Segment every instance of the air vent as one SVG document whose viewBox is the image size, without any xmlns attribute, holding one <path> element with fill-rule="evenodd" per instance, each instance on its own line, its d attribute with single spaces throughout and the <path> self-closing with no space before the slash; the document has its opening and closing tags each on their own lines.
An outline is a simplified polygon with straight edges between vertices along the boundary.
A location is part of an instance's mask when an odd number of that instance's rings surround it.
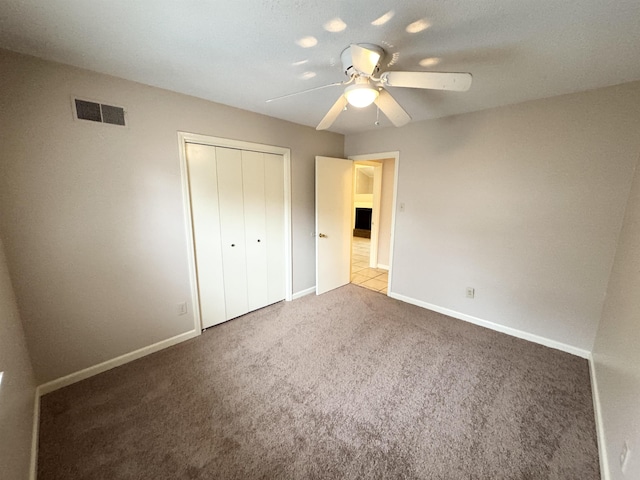
<svg viewBox="0 0 640 480">
<path fill-rule="evenodd" d="M 125 126 L 125 117 L 123 108 L 79 99 L 75 99 L 75 112 L 78 119 L 86 120 L 103 123 Z"/>
</svg>

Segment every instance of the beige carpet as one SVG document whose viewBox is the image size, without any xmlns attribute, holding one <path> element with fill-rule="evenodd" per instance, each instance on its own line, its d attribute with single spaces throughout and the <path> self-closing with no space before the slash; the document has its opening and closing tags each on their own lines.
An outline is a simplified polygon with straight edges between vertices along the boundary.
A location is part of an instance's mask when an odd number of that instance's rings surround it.
<svg viewBox="0 0 640 480">
<path fill-rule="evenodd" d="M 38 479 L 383 479 L 598 479 L 599 470 L 588 368 L 586 360 L 446 317 L 353 285 L 324 294 L 275 305 L 215 327 L 194 339 L 42 397 Z"/>
</svg>

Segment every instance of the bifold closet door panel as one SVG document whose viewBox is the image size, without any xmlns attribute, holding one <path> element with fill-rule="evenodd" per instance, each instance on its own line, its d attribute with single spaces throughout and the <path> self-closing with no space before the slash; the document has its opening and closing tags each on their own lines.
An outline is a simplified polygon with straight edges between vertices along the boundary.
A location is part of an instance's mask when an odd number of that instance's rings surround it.
<svg viewBox="0 0 640 480">
<path fill-rule="evenodd" d="M 242 151 L 242 158 L 245 231 L 247 246 L 247 286 L 249 310 L 250 311 L 266 306 L 268 301 L 267 285 L 268 281 L 267 268 L 267 247 L 268 241 L 266 233 L 265 188 L 265 165 L 263 153 L 248 151 Z"/>
<path fill-rule="evenodd" d="M 267 288 L 268 296 L 267 305 L 283 300 L 285 296 L 285 246 L 284 217 L 285 213 L 284 200 L 284 160 L 282 155 L 270 154 L 264 154 L 265 170 L 265 178 L 266 222 L 267 250 L 267 267 L 268 277 Z"/>
<path fill-rule="evenodd" d="M 189 183 L 194 242 L 197 271 L 202 327 L 207 328 L 222 322 L 226 320 L 221 244 L 220 224 L 217 185 L 216 154 L 216 147 L 186 143 L 186 153 Z"/>
<path fill-rule="evenodd" d="M 221 238 L 226 319 L 234 318 L 248 312 L 246 249 L 244 211 L 242 163 L 242 152 L 238 150 L 216 147 Z"/>
</svg>

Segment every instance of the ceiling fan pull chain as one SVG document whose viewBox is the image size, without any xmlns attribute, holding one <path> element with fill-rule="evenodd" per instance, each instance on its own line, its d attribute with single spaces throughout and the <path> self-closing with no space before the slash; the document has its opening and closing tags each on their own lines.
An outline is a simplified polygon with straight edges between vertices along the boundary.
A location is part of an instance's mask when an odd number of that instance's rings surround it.
<svg viewBox="0 0 640 480">
<path fill-rule="evenodd" d="M 376 126 L 380 126 L 379 117 L 380 110 L 379 106 L 376 105 L 376 119 L 375 124 Z"/>
</svg>

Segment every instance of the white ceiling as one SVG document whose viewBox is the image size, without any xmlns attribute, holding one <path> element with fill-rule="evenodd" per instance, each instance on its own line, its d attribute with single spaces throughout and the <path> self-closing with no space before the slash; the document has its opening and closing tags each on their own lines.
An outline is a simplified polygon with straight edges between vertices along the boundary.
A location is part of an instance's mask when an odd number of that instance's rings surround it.
<svg viewBox="0 0 640 480">
<path fill-rule="evenodd" d="M 372 43 L 382 45 L 390 54 L 399 53 L 395 70 L 465 71 L 473 74 L 472 90 L 462 93 L 388 88 L 415 121 L 473 111 L 640 79 L 640 0 L 283 0 L 181 0 L 122 0 L 98 1 L 76 0 L 0 0 L 0 47 L 125 78 L 314 127 L 342 92 L 337 86 L 266 104 L 269 98 L 346 79 L 341 71 L 340 52 L 351 43 Z M 351 108 L 341 116 L 330 130 L 346 134 L 375 128 L 376 107 L 371 106 L 361 110 Z M 339 18 L 347 27 L 339 32 L 326 31 L 325 24 Z M 408 33 L 405 27 L 422 19 L 429 28 L 417 33 Z M 315 47 L 303 48 L 297 42 L 309 35 L 317 40 Z M 420 67 L 420 59 L 440 58 L 438 66 Z M 391 19 L 379 27 L 371 23 L 390 11 Z M 391 125 L 381 114 L 381 127 Z"/>
</svg>

